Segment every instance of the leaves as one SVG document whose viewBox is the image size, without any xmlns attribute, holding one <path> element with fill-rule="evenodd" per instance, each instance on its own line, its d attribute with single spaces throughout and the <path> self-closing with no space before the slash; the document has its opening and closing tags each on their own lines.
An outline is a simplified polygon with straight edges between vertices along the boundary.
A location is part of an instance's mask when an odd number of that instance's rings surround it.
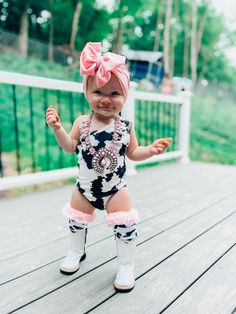
<svg viewBox="0 0 236 314">
<path fill-rule="evenodd" d="M 147 0 L 115 0 L 107 6 L 98 0 L 43 0 L 39 1 L 29 0 L 30 7 L 28 11 L 29 25 L 29 36 L 48 43 L 49 39 L 49 28 L 50 18 L 42 18 L 42 12 L 49 12 L 53 17 L 53 44 L 61 46 L 69 45 L 72 28 L 72 22 L 77 2 L 82 2 L 82 10 L 78 22 L 78 30 L 75 42 L 75 49 L 80 51 L 87 41 L 105 41 L 108 48 L 114 46 L 115 40 L 119 50 L 124 43 L 134 50 L 153 50 L 154 44 L 160 51 L 164 51 L 164 35 L 165 13 L 167 1 Z M 218 15 L 210 5 L 208 1 L 198 1 L 197 14 L 197 47 L 198 54 L 197 73 L 198 79 L 203 77 L 212 80 L 225 80 L 229 82 L 235 81 L 235 71 L 231 70 L 225 55 L 225 48 L 233 45 L 236 37 L 235 33 L 229 31 L 226 27 L 222 16 Z M 172 5 L 172 14 L 170 20 L 170 35 L 169 39 L 170 55 L 170 64 L 175 76 L 191 75 L 190 61 L 191 41 L 191 28 L 192 24 L 191 7 L 193 1 L 187 0 L 173 0 Z M 17 0 L 1 0 L 0 9 L 4 17 L 0 23 L 1 28 L 17 33 L 20 29 L 20 23 L 25 1 Z M 218 68 L 222 70 L 220 74 L 216 73 Z"/>
</svg>

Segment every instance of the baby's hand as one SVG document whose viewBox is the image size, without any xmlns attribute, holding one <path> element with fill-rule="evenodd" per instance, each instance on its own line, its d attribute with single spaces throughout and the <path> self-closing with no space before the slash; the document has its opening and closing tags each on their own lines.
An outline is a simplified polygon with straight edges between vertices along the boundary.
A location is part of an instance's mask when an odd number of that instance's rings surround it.
<svg viewBox="0 0 236 314">
<path fill-rule="evenodd" d="M 153 142 L 154 143 L 150 146 L 150 150 L 153 155 L 154 153 L 154 155 L 163 153 L 171 144 L 172 142 L 172 138 L 161 138 L 163 139 L 159 139 Z"/>
<path fill-rule="evenodd" d="M 54 107 L 49 107 L 48 109 L 47 107 L 46 114 L 46 122 L 53 130 L 57 130 L 61 128 L 62 127 L 61 125 L 60 118 L 57 112 Z"/>
</svg>

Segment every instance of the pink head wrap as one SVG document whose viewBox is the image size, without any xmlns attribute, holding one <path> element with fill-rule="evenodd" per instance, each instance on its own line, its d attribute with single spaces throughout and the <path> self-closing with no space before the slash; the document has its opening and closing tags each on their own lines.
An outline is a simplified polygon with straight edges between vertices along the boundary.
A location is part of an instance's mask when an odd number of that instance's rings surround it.
<svg viewBox="0 0 236 314">
<path fill-rule="evenodd" d="M 130 80 L 129 72 L 125 64 L 125 57 L 114 53 L 108 52 L 101 56 L 101 43 L 97 42 L 98 43 L 88 42 L 82 52 L 80 58 L 80 73 L 84 75 L 83 86 L 85 94 L 87 91 L 87 84 L 89 76 L 95 76 L 96 80 L 96 84 L 98 88 L 100 88 L 107 84 L 111 77 L 111 72 L 115 75 L 119 82 L 121 86 L 125 99 L 127 98 Z"/>
</svg>

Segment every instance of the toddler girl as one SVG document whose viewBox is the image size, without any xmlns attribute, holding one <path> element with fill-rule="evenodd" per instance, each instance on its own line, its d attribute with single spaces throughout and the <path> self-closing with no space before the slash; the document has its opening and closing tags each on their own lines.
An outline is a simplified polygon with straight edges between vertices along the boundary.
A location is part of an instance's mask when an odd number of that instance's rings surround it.
<svg viewBox="0 0 236 314">
<path fill-rule="evenodd" d="M 129 191 L 126 186 L 125 176 L 126 166 L 125 161 L 126 155 L 130 160 L 138 161 L 146 159 L 156 154 L 162 153 L 171 144 L 172 138 L 156 140 L 153 144 L 146 146 L 139 146 L 131 122 L 120 117 L 118 113 L 122 111 L 128 92 L 130 81 L 129 74 L 125 62 L 125 57 L 108 52 L 101 56 L 101 43 L 87 43 L 80 56 L 80 70 L 84 77 L 83 86 L 85 95 L 92 111 L 90 115 L 79 116 L 75 121 L 69 134 L 63 128 L 59 117 L 55 109 L 50 107 L 46 112 L 46 122 L 53 130 L 57 140 L 62 149 L 69 153 L 76 153 L 78 157 L 78 179 L 69 204 L 64 210 L 64 215 L 69 218 L 70 238 L 70 248 L 60 267 L 61 272 L 65 274 L 74 274 L 79 268 L 80 262 L 86 258 L 85 247 L 88 223 L 92 222 L 95 218 L 95 209 L 107 211 L 106 223 L 113 228 L 117 245 L 118 269 L 114 284 L 116 291 L 121 292 L 128 292 L 132 290 L 135 284 L 134 271 L 134 260 L 135 240 L 137 236 L 136 225 L 138 218 L 138 213 L 132 207 Z"/>
</svg>

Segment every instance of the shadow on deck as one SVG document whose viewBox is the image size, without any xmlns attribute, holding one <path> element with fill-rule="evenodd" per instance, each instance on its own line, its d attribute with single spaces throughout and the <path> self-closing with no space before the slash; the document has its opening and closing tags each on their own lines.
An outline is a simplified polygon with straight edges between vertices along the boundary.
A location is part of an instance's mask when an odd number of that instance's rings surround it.
<svg viewBox="0 0 236 314">
<path fill-rule="evenodd" d="M 182 313 L 204 313 L 233 313 L 236 307 L 236 193 L 236 167 L 196 163 L 184 165 L 174 163 L 142 170 L 135 176 L 128 177 L 128 185 L 132 195 L 134 207 L 139 210 L 141 218 L 138 228 L 139 237 L 137 242 L 136 261 L 136 286 L 130 294 L 117 294 L 112 286 L 116 270 L 114 233 L 104 224 L 105 212 L 97 212 L 97 220 L 89 227 L 87 251 L 87 259 L 82 263 L 79 271 L 71 276 L 62 275 L 59 271 L 59 266 L 67 248 L 68 234 L 66 222 L 61 214 L 61 208 L 68 202 L 73 186 L 67 186 L 57 189 L 39 192 L 1 200 L 0 241 L 0 314 L 9 313 L 77 313 Z"/>
</svg>

